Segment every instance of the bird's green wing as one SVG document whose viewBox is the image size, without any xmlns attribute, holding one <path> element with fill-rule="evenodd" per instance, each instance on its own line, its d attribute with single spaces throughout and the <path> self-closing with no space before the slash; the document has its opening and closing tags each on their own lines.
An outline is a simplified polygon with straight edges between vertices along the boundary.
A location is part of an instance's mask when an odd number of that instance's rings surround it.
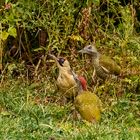
<svg viewBox="0 0 140 140">
<path fill-rule="evenodd" d="M 100 57 L 100 61 L 99 59 L 101 66 L 102 66 L 106 69 L 112 74 L 119 75 L 121 70 L 120 66 L 112 59 L 107 56 L 103 55 Z"/>
</svg>

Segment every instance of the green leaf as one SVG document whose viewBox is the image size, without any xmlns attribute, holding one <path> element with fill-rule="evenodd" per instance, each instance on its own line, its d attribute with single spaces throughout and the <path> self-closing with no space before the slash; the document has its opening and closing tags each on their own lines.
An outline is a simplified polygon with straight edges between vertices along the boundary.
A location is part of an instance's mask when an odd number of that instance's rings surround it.
<svg viewBox="0 0 140 140">
<path fill-rule="evenodd" d="M 6 40 L 9 35 L 9 33 L 5 31 L 3 31 L 0 38 L 4 41 Z"/>
<path fill-rule="evenodd" d="M 18 36 L 17 35 L 16 28 L 12 27 L 9 27 L 8 31 L 9 35 L 13 36 L 14 37 Z"/>
<path fill-rule="evenodd" d="M 10 0 L 5 0 L 6 5 L 9 1 Z"/>
<path fill-rule="evenodd" d="M 79 41 L 82 42 L 84 41 L 82 37 L 78 35 L 72 35 L 68 37 L 71 38 L 73 40 Z"/>
<path fill-rule="evenodd" d="M 0 111 L 0 115 L 4 116 L 8 116 L 12 114 L 11 113 L 7 111 L 2 111 L 1 113 Z"/>
<path fill-rule="evenodd" d="M 36 51 L 34 52 L 45 50 L 42 48 L 37 48 L 32 51 Z"/>
</svg>

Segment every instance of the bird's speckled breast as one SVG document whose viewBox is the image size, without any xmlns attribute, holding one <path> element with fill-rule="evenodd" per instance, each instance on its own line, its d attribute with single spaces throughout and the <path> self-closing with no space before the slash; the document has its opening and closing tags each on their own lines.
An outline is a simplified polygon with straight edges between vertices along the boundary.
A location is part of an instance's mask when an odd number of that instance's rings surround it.
<svg viewBox="0 0 140 140">
<path fill-rule="evenodd" d="M 100 77 L 102 79 L 106 79 L 107 78 L 109 73 L 103 69 L 101 65 L 100 64 L 99 59 L 93 59 L 92 62 L 95 69 L 95 71 L 98 77 Z"/>
<path fill-rule="evenodd" d="M 75 85 L 76 83 L 72 75 L 64 74 L 65 73 L 61 74 L 60 74 L 57 80 L 57 83 L 60 88 L 62 87 L 69 88 Z"/>
</svg>

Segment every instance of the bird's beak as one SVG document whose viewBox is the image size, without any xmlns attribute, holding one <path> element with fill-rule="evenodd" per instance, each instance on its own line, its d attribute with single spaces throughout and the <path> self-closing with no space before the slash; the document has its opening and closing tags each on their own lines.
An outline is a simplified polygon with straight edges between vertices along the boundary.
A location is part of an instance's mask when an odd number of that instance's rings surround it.
<svg viewBox="0 0 140 140">
<path fill-rule="evenodd" d="M 79 52 L 78 50 L 78 53 L 83 53 L 87 52 L 83 49 L 82 48 Z"/>
<path fill-rule="evenodd" d="M 59 63 L 59 58 L 58 58 L 55 56 L 51 54 L 47 54 L 54 60 L 55 60 L 56 64 L 57 64 L 58 68 L 62 68 L 61 67 Z"/>
<path fill-rule="evenodd" d="M 49 54 L 50 57 L 55 60 L 58 61 L 58 58 L 55 56 L 51 54 Z"/>
<path fill-rule="evenodd" d="M 48 54 L 49 56 L 57 62 L 58 62 L 59 59 L 55 56 L 51 54 Z"/>
</svg>

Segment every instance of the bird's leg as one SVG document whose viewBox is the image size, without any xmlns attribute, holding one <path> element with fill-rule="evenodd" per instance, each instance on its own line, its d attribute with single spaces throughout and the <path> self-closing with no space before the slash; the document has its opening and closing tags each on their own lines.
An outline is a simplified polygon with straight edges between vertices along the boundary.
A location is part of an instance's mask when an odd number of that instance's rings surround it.
<svg viewBox="0 0 140 140">
<path fill-rule="evenodd" d="M 68 99 L 64 96 L 59 96 L 61 97 L 58 97 L 56 101 L 58 104 L 63 106 L 67 104 L 68 103 Z"/>
<path fill-rule="evenodd" d="M 72 108 L 71 113 L 73 120 L 80 120 L 81 118 L 80 114 L 79 114 L 75 108 Z"/>
</svg>

